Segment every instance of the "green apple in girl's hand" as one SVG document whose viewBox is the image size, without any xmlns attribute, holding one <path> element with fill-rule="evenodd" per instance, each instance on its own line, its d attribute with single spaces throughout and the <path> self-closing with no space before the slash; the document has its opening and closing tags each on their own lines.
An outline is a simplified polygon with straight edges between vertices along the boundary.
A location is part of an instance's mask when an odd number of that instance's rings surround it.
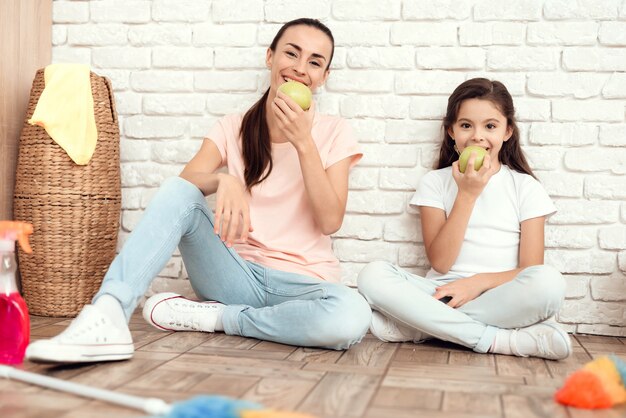
<svg viewBox="0 0 626 418">
<path fill-rule="evenodd" d="M 311 90 L 307 86 L 302 83 L 295 81 L 291 80 L 279 86 L 278 90 L 286 94 L 293 100 L 304 110 L 308 110 L 311 104 L 312 96 Z"/>
<path fill-rule="evenodd" d="M 487 153 L 485 149 L 478 146 L 469 146 L 464 149 L 459 158 L 459 168 L 460 172 L 464 173 L 466 169 L 469 158 L 472 152 L 475 152 L 476 156 L 474 162 L 474 168 L 476 171 L 480 169 L 483 163 L 484 158 Z"/>
</svg>

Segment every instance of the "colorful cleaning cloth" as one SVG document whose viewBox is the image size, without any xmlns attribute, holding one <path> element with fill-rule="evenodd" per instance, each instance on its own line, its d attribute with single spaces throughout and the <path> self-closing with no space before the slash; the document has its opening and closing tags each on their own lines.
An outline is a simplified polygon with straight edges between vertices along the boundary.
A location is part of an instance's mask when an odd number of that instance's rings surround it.
<svg viewBox="0 0 626 418">
<path fill-rule="evenodd" d="M 27 123 L 43 127 L 54 141 L 65 150 L 70 158 L 78 165 L 86 165 L 90 160 L 95 150 L 98 135 L 95 120 L 93 99 L 90 80 L 90 67 L 82 64 L 51 64 L 46 67 L 44 73 L 45 87 L 39 99 L 32 117 Z"/>
<path fill-rule="evenodd" d="M 615 356 L 602 356 L 588 363 L 568 377 L 562 388 L 555 393 L 555 400 L 564 405 L 587 409 L 602 409 L 626 402 L 626 362 Z"/>
<path fill-rule="evenodd" d="M 171 411 L 164 418 L 316 418 L 312 415 L 295 412 L 266 409 L 259 404 L 247 401 L 233 399 L 221 396 L 198 396 L 189 400 L 173 404 Z"/>
</svg>

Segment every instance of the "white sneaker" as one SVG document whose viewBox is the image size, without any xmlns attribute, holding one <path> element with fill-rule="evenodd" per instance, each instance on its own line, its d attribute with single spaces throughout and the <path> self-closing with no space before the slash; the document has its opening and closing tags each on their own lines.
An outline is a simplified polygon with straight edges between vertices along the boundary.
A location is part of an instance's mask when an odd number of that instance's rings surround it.
<svg viewBox="0 0 626 418">
<path fill-rule="evenodd" d="M 525 357 L 531 356 L 554 360 L 559 360 L 567 358 L 572 352 L 571 340 L 569 336 L 556 322 L 550 321 L 543 322 L 519 329 L 512 330 L 509 341 L 511 352 L 515 355 Z M 528 344 L 529 339 L 533 340 L 535 344 Z M 526 339 L 526 342 L 517 341 L 522 338 Z"/>
<path fill-rule="evenodd" d="M 35 341 L 28 346 L 26 352 L 26 358 L 31 361 L 38 362 L 62 362 L 69 363 L 123 360 L 131 358 L 134 352 L 134 347 L 130 331 L 127 327 L 122 328 L 113 324 L 111 320 L 94 305 L 85 305 L 79 314 L 64 331 L 55 337 L 48 339 Z"/>
<path fill-rule="evenodd" d="M 370 327 L 370 332 L 379 339 L 386 342 L 412 342 L 419 343 L 431 337 L 428 334 L 403 326 L 388 318 L 379 312 L 374 310 L 372 313 L 372 319 Z"/>
<path fill-rule="evenodd" d="M 156 328 L 167 331 L 191 331 L 214 332 L 217 320 L 225 306 L 219 302 L 209 301 L 203 302 L 193 301 L 175 293 L 160 293 L 149 298 L 146 302 L 143 309 L 143 316 L 145 320 Z"/>
</svg>

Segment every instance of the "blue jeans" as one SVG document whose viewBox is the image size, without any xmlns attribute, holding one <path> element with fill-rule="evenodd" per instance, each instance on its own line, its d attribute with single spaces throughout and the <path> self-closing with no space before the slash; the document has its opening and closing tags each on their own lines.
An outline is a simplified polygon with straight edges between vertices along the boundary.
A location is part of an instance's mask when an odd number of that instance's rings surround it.
<svg viewBox="0 0 626 418">
<path fill-rule="evenodd" d="M 214 218 L 199 188 L 178 176 L 165 181 L 148 206 L 142 219 L 112 263 L 94 300 L 106 293 L 119 300 L 128 319 L 154 278 L 165 266 L 178 245 L 194 291 L 201 300 L 216 300 L 227 305 L 223 312 L 223 325 L 226 333 L 293 345 L 345 349 L 359 342 L 367 331 L 371 320 L 371 309 L 361 295 L 345 286 L 298 274 L 271 269 L 242 259 L 232 248 L 228 248 L 214 232 Z"/>
<path fill-rule="evenodd" d="M 565 281 L 560 273 L 555 269 L 546 265 L 531 266 L 523 270 L 512 280 L 485 292 L 475 299 L 455 309 L 432 297 L 435 292 L 435 288 L 455 280 L 431 280 L 412 274 L 386 262 L 374 262 L 367 265 L 360 273 L 358 279 L 358 288 L 373 308 L 398 323 L 440 339 L 463 345 L 481 353 L 487 352 L 493 342 L 498 328 L 522 328 L 545 320 L 557 313 L 563 301 L 565 292 Z"/>
</svg>

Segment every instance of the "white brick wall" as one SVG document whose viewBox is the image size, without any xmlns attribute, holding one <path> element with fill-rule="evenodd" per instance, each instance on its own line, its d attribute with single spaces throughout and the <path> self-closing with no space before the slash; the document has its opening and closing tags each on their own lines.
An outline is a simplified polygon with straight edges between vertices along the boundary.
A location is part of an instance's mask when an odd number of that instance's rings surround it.
<svg viewBox="0 0 626 418">
<path fill-rule="evenodd" d="M 479 75 L 503 81 L 514 96 L 525 150 L 534 169 L 560 211 L 549 220 L 546 230 L 546 260 L 564 272 L 568 283 L 567 300 L 558 318 L 580 332 L 626 336 L 626 0 L 432 0 L 288 0 L 115 0 L 83 1 L 55 0 L 53 4 L 53 62 L 86 62 L 98 73 L 109 77 L 114 85 L 122 133 L 121 146 L 123 188 L 121 245 L 141 217 L 148 202 L 163 179 L 177 174 L 200 145 L 202 137 L 221 114 L 245 110 L 266 88 L 265 50 L 283 21 L 302 16 L 320 18 L 333 30 L 337 45 L 333 71 L 323 92 L 317 98 L 320 110 L 349 118 L 366 156 L 350 176 L 351 192 L 344 224 L 334 237 L 334 249 L 343 263 L 346 283 L 353 283 L 357 273 L 369 260 L 384 259 L 421 274 L 428 269 L 417 212 L 406 205 L 419 178 L 432 167 L 440 138 L 440 121 L 449 94 L 460 82 Z M 190 291 L 180 256 L 177 252 L 153 285 L 152 291 Z"/>
</svg>

